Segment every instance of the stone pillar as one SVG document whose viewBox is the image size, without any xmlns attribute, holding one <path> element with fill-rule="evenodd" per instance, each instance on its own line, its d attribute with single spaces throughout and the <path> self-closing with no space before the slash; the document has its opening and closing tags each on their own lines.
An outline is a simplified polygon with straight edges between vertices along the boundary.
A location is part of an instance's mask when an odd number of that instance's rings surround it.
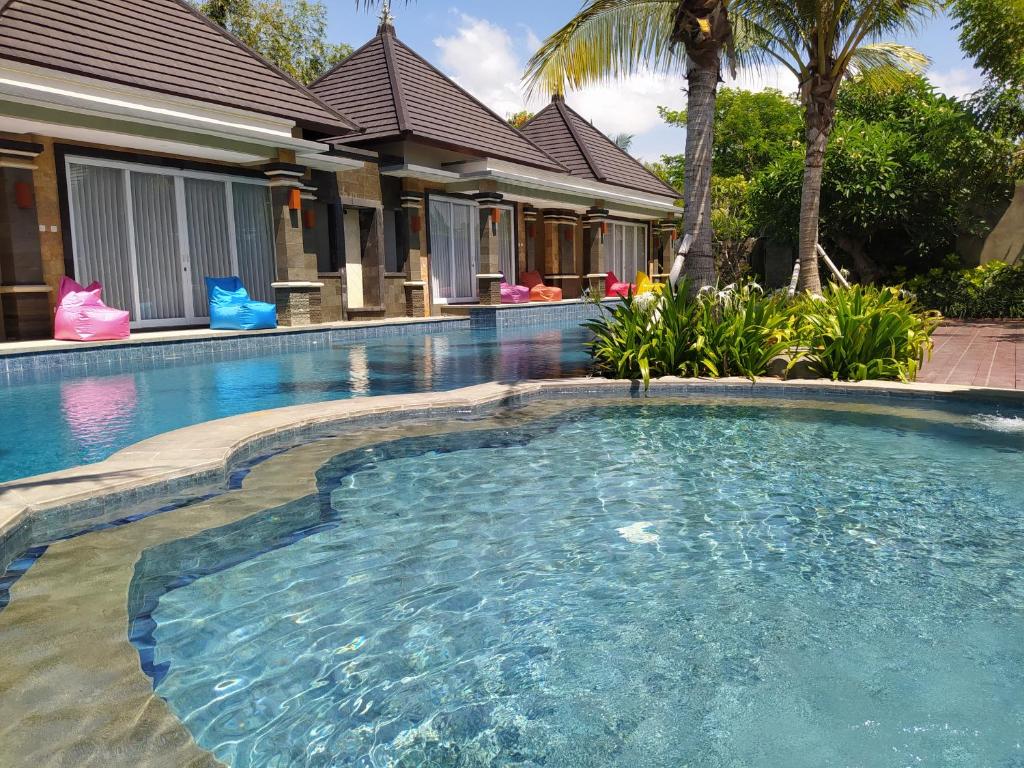
<svg viewBox="0 0 1024 768">
<path fill-rule="evenodd" d="M 404 213 L 403 219 L 408 250 L 406 261 L 407 280 L 404 284 L 407 317 L 424 317 L 430 315 L 430 304 L 427 294 L 429 287 L 429 266 L 427 256 L 427 250 L 424 246 L 426 234 L 425 230 L 424 197 L 422 193 L 413 191 L 402 191 L 400 203 Z"/>
<path fill-rule="evenodd" d="M 658 262 L 659 272 L 666 274 L 670 271 L 675 257 L 675 248 L 678 241 L 678 234 L 681 228 L 681 223 L 673 219 L 665 219 L 654 226 L 655 242 L 658 247 L 651 260 Z"/>
<path fill-rule="evenodd" d="M 544 267 L 545 283 L 560 287 L 564 298 L 577 298 L 580 294 L 580 271 L 578 261 L 577 231 L 578 217 L 572 210 L 546 210 L 542 212 L 543 222 L 544 246 Z"/>
<path fill-rule="evenodd" d="M 304 185 L 302 180 L 307 170 L 302 166 L 286 162 L 276 162 L 265 165 L 263 170 L 270 180 L 270 190 L 275 239 L 275 262 L 277 279 L 273 284 L 279 324 L 283 326 L 298 326 L 322 323 L 321 291 L 323 284 L 318 281 L 316 254 L 305 252 L 302 223 L 302 197 L 316 191 Z"/>
<path fill-rule="evenodd" d="M 586 239 L 587 248 L 584 254 L 584 268 L 586 280 L 592 297 L 599 300 L 604 298 L 607 272 L 608 272 L 608 251 L 610 244 L 606 239 L 608 235 L 608 220 L 609 210 L 592 206 L 588 211 L 584 219 L 584 225 L 589 233 Z"/>
<path fill-rule="evenodd" d="M 502 202 L 502 194 L 495 192 L 482 192 L 474 196 L 479 205 L 479 259 L 477 279 L 479 301 L 483 305 L 501 305 L 500 284 L 502 280 L 500 258 L 500 244 L 497 232 L 497 224 L 494 218 L 502 210 L 498 207 Z"/>
<path fill-rule="evenodd" d="M 34 174 L 36 157 L 44 150 L 42 144 L 4 139 L 0 141 L 0 307 L 0 338 L 27 339 L 48 337 L 53 332 L 50 305 L 50 287 L 45 284 L 41 249 Z"/>
<path fill-rule="evenodd" d="M 539 244 L 542 239 L 538 237 L 538 211 L 530 205 L 524 205 L 522 209 L 523 225 L 521 238 L 524 252 L 522 266 L 525 271 L 536 271 L 540 273 L 544 272 Z"/>
</svg>

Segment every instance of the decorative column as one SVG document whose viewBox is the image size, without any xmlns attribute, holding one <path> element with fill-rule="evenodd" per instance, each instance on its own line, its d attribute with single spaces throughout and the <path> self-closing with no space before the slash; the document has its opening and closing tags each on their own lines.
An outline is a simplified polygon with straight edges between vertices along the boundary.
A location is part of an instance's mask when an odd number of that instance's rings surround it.
<svg viewBox="0 0 1024 768">
<path fill-rule="evenodd" d="M 496 192 L 482 192 L 473 196 L 479 203 L 479 225 L 480 239 L 478 272 L 476 276 L 479 300 L 482 305 L 501 305 L 500 284 L 502 280 L 500 257 L 500 245 L 497 229 L 497 223 L 501 208 L 496 207 L 502 202 L 503 196 Z"/>
<path fill-rule="evenodd" d="M 674 219 L 666 219 L 655 224 L 653 228 L 655 241 L 657 248 L 652 254 L 653 260 L 657 262 L 657 272 L 667 274 L 671 268 L 675 257 L 675 245 L 678 239 L 678 232 L 681 226 L 680 222 Z"/>
<path fill-rule="evenodd" d="M 406 264 L 407 280 L 403 283 L 406 305 L 406 315 L 410 317 L 424 317 L 430 315 L 430 303 L 427 296 L 429 280 L 429 268 L 427 256 L 427 249 L 423 247 L 423 239 L 425 235 L 424 210 L 424 197 L 421 192 L 403 191 L 399 200 L 404 213 L 403 219 L 406 230 L 406 241 L 408 245 Z"/>
<path fill-rule="evenodd" d="M 276 280 L 273 284 L 279 324 L 283 326 L 303 326 L 322 322 L 321 293 L 324 284 L 319 282 L 315 253 L 305 253 L 302 225 L 302 205 L 303 193 L 310 194 L 316 190 L 305 186 L 302 180 L 307 170 L 302 166 L 284 162 L 274 162 L 264 166 L 264 172 L 270 180 L 271 201 L 275 238 Z"/>
<path fill-rule="evenodd" d="M 588 228 L 587 248 L 584 255 L 584 269 L 586 273 L 586 279 L 592 297 L 599 300 L 604 298 L 607 272 L 608 272 L 608 246 L 606 239 L 608 232 L 608 220 L 609 210 L 592 206 L 587 212 L 584 218 L 584 225 Z"/>
<path fill-rule="evenodd" d="M 523 205 L 524 234 L 522 238 L 525 251 L 525 258 L 524 263 L 525 271 L 536 271 L 540 273 L 544 273 L 543 264 L 538 263 L 538 211 L 530 205 Z"/>
<path fill-rule="evenodd" d="M 0 139 L 0 306 L 0 338 L 28 339 L 49 337 L 53 331 L 49 299 L 50 287 L 44 283 L 43 267 L 36 202 L 34 172 L 36 168 L 35 158 L 45 149 L 37 143 Z"/>
<path fill-rule="evenodd" d="M 562 287 L 564 298 L 574 298 L 579 296 L 579 284 L 580 278 L 575 262 L 575 231 L 578 221 L 576 214 L 568 210 L 543 210 L 544 268 L 545 282 Z"/>
</svg>

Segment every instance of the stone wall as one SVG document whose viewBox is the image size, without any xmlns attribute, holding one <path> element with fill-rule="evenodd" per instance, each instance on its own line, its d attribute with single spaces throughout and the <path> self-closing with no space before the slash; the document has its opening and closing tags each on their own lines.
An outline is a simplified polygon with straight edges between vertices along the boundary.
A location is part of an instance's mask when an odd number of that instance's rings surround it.
<svg viewBox="0 0 1024 768">
<path fill-rule="evenodd" d="M 386 273 L 385 278 L 385 285 L 384 304 L 386 317 L 405 317 L 407 312 L 405 283 L 408 279 L 406 273 Z"/>
</svg>

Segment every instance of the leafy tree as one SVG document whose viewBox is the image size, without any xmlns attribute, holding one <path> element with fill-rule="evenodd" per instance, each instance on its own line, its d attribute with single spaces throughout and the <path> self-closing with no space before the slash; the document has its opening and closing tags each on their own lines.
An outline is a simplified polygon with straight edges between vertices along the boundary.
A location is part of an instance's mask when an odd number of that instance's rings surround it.
<svg viewBox="0 0 1024 768">
<path fill-rule="evenodd" d="M 845 84 L 839 94 L 833 139 L 824 166 L 821 194 L 821 238 L 849 257 L 863 282 L 888 271 L 906 269 L 917 272 L 954 250 L 959 235 L 983 233 L 987 225 L 984 215 L 1009 198 L 1017 169 L 1013 144 L 997 134 L 984 130 L 964 103 L 939 94 L 920 76 L 906 76 L 884 88 L 872 77 L 861 77 Z M 750 190 L 751 218 L 758 228 L 776 238 L 797 242 L 804 158 L 799 151 L 788 151 L 755 177 Z"/>
<path fill-rule="evenodd" d="M 690 243 L 684 266 L 692 291 L 716 282 L 712 244 L 711 209 L 711 164 L 715 103 L 723 56 L 733 53 L 733 31 L 726 0 L 587 0 L 577 15 L 544 42 L 529 62 L 525 78 L 532 88 L 555 93 L 636 72 L 642 68 L 686 73 L 689 117 L 686 134 L 684 234 Z"/>
<path fill-rule="evenodd" d="M 732 88 L 724 88 L 719 91 L 715 111 L 715 142 L 713 152 L 713 174 L 724 177 L 742 175 L 748 179 L 781 154 L 800 144 L 803 122 L 800 108 L 796 101 L 775 90 L 755 92 Z M 686 112 L 659 107 L 659 113 L 667 124 L 686 128 Z"/>
<path fill-rule="evenodd" d="M 511 114 L 506 115 L 506 120 L 513 128 L 520 129 L 533 118 L 535 113 L 525 110 L 521 110 L 521 111 Z"/>
<path fill-rule="evenodd" d="M 800 95 L 805 109 L 805 136 L 806 146 L 801 198 L 799 236 L 800 288 L 819 294 L 821 289 L 816 248 L 818 242 L 823 168 L 826 150 L 834 121 L 839 86 L 848 75 L 872 70 L 882 76 L 893 75 L 904 69 L 920 70 L 927 61 L 923 55 L 908 47 L 889 42 L 877 42 L 880 38 L 911 29 L 921 20 L 934 15 L 942 6 L 942 0 L 850 0 L 839 3 L 823 0 L 737 0 L 734 9 L 754 31 L 751 38 L 759 38 L 753 52 L 781 64 L 793 73 L 801 85 Z"/>
<path fill-rule="evenodd" d="M 992 82 L 1024 89 L 1024 0 L 953 0 L 950 10 L 957 22 L 961 47 Z"/>
<path fill-rule="evenodd" d="M 344 44 L 334 44 L 327 41 L 326 7 L 317 0 L 204 0 L 197 3 L 198 8 L 211 19 L 279 68 L 301 83 L 310 84 L 352 52 L 352 48 Z"/>
</svg>

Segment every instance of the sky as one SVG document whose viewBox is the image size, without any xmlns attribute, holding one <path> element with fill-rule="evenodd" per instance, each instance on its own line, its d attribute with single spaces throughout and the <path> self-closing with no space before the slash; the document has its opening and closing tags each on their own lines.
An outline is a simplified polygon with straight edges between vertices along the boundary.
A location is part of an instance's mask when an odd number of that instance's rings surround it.
<svg viewBox="0 0 1024 768">
<path fill-rule="evenodd" d="M 526 102 L 520 80 L 525 63 L 543 39 L 567 21 L 579 10 L 580 0 L 464 0 L 454 3 L 440 0 L 393 1 L 398 37 L 503 117 L 525 108 L 535 111 L 544 105 L 544 100 Z M 656 107 L 682 108 L 685 104 L 681 77 L 647 73 L 567 95 L 567 101 L 573 108 L 607 134 L 629 133 L 635 136 L 630 152 L 643 160 L 657 160 L 661 155 L 682 153 L 683 130 L 663 125 Z M 982 78 L 958 48 L 956 33 L 948 17 L 937 17 L 916 33 L 902 36 L 897 42 L 912 45 L 932 59 L 928 75 L 937 88 L 949 95 L 964 96 L 979 87 Z M 329 36 L 333 42 L 344 42 L 357 47 L 374 35 L 377 25 L 376 11 L 369 12 L 358 6 L 356 0 L 323 0 L 328 8 Z M 741 73 L 735 82 L 727 74 L 725 85 L 755 89 L 774 87 L 790 93 L 796 90 L 795 80 L 783 70 Z"/>
</svg>

